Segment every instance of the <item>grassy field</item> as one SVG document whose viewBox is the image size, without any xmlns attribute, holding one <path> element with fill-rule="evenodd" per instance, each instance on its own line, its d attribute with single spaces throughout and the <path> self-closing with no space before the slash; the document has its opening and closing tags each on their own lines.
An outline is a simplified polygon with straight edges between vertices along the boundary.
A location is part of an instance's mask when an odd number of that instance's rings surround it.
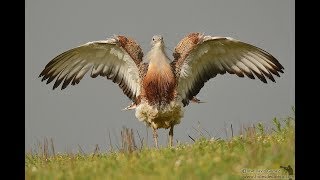
<svg viewBox="0 0 320 180">
<path fill-rule="evenodd" d="M 273 119 L 273 127 L 266 127 L 259 123 L 254 126 L 246 128 L 242 134 L 228 139 L 229 140 L 199 138 L 192 144 L 179 144 L 172 148 L 163 148 L 159 149 L 149 148 L 135 149 L 126 147 L 126 150 L 114 152 L 102 153 L 94 153 L 85 155 L 81 154 L 57 154 L 49 157 L 46 153 L 38 154 L 26 154 L 25 163 L 25 173 L 26 179 L 286 179 L 287 171 L 279 167 L 290 165 L 294 171 L 295 163 L 295 138 L 294 131 L 295 125 L 294 118 L 289 117 L 281 120 Z"/>
</svg>

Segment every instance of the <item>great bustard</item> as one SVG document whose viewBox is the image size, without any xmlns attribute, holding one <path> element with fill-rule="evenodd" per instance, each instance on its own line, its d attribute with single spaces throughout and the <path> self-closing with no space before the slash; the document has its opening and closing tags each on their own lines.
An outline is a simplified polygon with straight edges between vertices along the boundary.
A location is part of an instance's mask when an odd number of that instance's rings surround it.
<svg viewBox="0 0 320 180">
<path fill-rule="evenodd" d="M 190 102 L 199 102 L 196 96 L 207 81 L 219 74 L 225 74 L 226 72 L 242 77 L 245 75 L 254 80 L 256 75 L 262 82 L 267 83 L 265 76 L 275 83 L 272 74 L 280 76 L 278 72 L 282 72 L 283 67 L 272 55 L 265 51 L 252 45 L 239 41 L 229 37 L 222 37 L 206 36 L 200 33 L 191 33 L 180 41 L 174 50 L 173 56 L 174 60 L 170 61 L 164 50 L 165 46 L 162 36 L 157 35 L 153 37 L 151 43 L 152 47 L 145 57 L 146 62 L 143 61 L 143 52 L 139 45 L 131 38 L 119 35 L 105 40 L 89 42 L 85 44 L 69 50 L 59 55 L 49 62 L 39 76 L 43 76 L 42 81 L 48 79 L 47 84 L 56 79 L 53 90 L 63 82 L 61 89 L 66 88 L 70 83 L 73 85 L 78 84 L 86 73 L 91 69 L 91 77 L 104 76 L 118 84 L 126 96 L 132 100 L 132 104 L 125 109 L 136 109 L 135 115 L 139 120 L 144 122 L 153 129 L 153 134 L 155 145 L 158 148 L 157 133 L 157 129 L 162 128 L 170 128 L 169 135 L 169 145 L 172 146 L 173 142 L 173 131 L 174 125 L 179 124 L 183 114 L 183 107 L 187 106 Z"/>
</svg>

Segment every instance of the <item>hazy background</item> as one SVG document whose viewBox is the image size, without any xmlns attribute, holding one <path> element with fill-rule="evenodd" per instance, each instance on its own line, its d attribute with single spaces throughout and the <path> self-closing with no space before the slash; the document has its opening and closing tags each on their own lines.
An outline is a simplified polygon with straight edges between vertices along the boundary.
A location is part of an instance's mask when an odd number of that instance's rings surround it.
<svg viewBox="0 0 320 180">
<path fill-rule="evenodd" d="M 225 138 L 224 127 L 233 124 L 235 133 L 238 133 L 241 124 L 249 125 L 255 122 L 269 122 L 275 117 L 285 117 L 292 113 L 291 108 L 295 103 L 295 87 L 294 0 L 244 0 L 196 1 L 192 0 L 184 1 L 172 1 L 168 0 L 154 1 L 124 1 L 50 0 L 26 0 L 25 31 L 26 42 L 25 107 L 25 152 L 35 147 L 36 142 L 46 137 L 53 138 L 56 150 L 60 152 L 71 151 L 77 152 L 78 144 L 87 152 L 92 152 L 95 145 L 99 144 L 101 150 L 109 149 L 108 136 L 109 131 L 114 144 L 120 137 L 120 131 L 124 125 L 139 131 L 140 135 L 146 138 L 146 126 L 135 118 L 134 111 L 120 111 L 130 103 L 117 85 L 102 77 L 92 78 L 87 74 L 77 86 L 70 86 L 61 92 L 60 88 L 52 90 L 53 83 L 46 85 L 38 76 L 48 62 L 57 55 L 69 49 L 89 41 L 105 39 L 115 34 L 123 34 L 135 38 L 141 45 L 145 53 L 150 49 L 149 43 L 154 33 L 163 35 L 167 48 L 173 49 L 180 39 L 190 32 L 203 32 L 209 35 L 228 36 L 253 44 L 269 52 L 278 59 L 285 68 L 285 72 L 280 78 L 276 77 L 277 84 L 270 81 L 266 85 L 257 79 L 241 78 L 231 74 L 219 75 L 205 84 L 197 97 L 206 102 L 205 104 L 192 104 L 186 108 L 185 115 L 180 124 L 175 126 L 174 138 L 184 142 L 190 142 L 189 134 L 193 137 L 198 136 L 193 127 L 198 127 L 198 121 L 212 136 Z M 168 130 L 159 130 L 160 145 L 166 145 Z M 151 133 L 149 129 L 149 145 L 153 145 Z M 167 51 L 171 58 L 172 51 Z"/>
</svg>

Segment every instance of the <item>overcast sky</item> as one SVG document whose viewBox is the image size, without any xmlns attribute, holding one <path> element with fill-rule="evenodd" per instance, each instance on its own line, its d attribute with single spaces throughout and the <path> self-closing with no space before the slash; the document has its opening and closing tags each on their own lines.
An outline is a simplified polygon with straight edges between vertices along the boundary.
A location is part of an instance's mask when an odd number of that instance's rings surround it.
<svg viewBox="0 0 320 180">
<path fill-rule="evenodd" d="M 225 137 L 224 126 L 232 123 L 236 134 L 241 124 L 248 125 L 257 122 L 264 122 L 269 123 L 275 117 L 285 117 L 292 114 L 291 108 L 295 103 L 295 86 L 294 1 L 290 0 L 242 0 L 196 1 L 192 0 L 178 1 L 163 0 L 159 1 L 118 1 L 56 0 L 26 0 L 25 31 L 26 42 L 25 93 L 26 97 L 25 106 L 25 151 L 35 147 L 37 140 L 42 141 L 44 137 L 53 138 L 56 150 L 60 152 L 71 151 L 77 152 L 78 144 L 87 152 L 92 152 L 97 143 L 102 151 L 108 148 L 108 132 L 115 143 L 117 134 L 119 140 L 122 125 L 139 131 L 140 135 L 146 138 L 146 126 L 134 117 L 134 111 L 120 111 L 130 103 L 117 85 L 103 77 L 91 78 L 88 73 L 77 86 L 68 86 L 63 92 L 59 88 L 52 90 L 53 83 L 46 85 L 38 76 L 48 62 L 56 56 L 69 49 L 90 41 L 101 40 L 110 37 L 114 34 L 123 34 L 134 38 L 142 47 L 145 53 L 149 51 L 151 38 L 155 34 L 163 35 L 166 46 L 172 50 L 182 37 L 191 32 L 203 32 L 208 35 L 223 36 L 229 36 L 257 46 L 267 51 L 277 58 L 285 69 L 280 78 L 276 77 L 276 83 L 269 81 L 267 85 L 257 79 L 241 78 L 231 74 L 218 75 L 205 84 L 197 97 L 208 103 L 200 104 L 191 104 L 186 108 L 184 117 L 179 125 L 175 126 L 174 138 L 184 142 L 191 142 L 188 133 L 195 138 L 197 134 L 193 128 L 198 126 L 198 121 L 212 136 Z M 167 144 L 168 130 L 159 130 L 159 141 L 162 146 Z M 149 144 L 153 145 L 151 134 L 149 129 Z M 172 51 L 167 51 L 171 58 Z"/>
</svg>

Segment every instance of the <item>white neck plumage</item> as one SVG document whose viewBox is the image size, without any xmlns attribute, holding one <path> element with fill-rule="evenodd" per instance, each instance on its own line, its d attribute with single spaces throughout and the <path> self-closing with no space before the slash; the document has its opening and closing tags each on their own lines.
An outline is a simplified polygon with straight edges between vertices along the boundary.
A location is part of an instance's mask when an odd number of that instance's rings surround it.
<svg viewBox="0 0 320 180">
<path fill-rule="evenodd" d="M 163 65 L 168 64 L 169 66 L 170 61 L 168 57 L 165 52 L 164 48 L 164 44 L 161 42 L 159 42 L 155 44 L 148 53 L 147 55 L 147 59 L 148 59 L 150 64 L 152 64 L 156 65 L 161 68 L 162 66 Z"/>
</svg>

